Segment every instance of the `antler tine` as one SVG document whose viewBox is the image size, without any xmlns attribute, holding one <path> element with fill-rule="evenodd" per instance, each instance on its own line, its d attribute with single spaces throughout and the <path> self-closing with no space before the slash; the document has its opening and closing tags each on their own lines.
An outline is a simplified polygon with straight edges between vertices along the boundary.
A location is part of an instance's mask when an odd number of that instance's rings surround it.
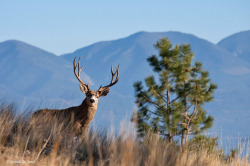
<svg viewBox="0 0 250 166">
<path fill-rule="evenodd" d="M 111 63 L 111 72 L 112 76 L 114 74 L 113 71 L 113 67 Z"/>
<path fill-rule="evenodd" d="M 116 79 L 114 83 L 114 84 L 118 82 L 119 78 L 119 69 L 120 63 L 117 68 L 115 73 L 112 72 L 112 78 L 111 82 L 112 84 L 115 76 L 116 74 Z"/>
<path fill-rule="evenodd" d="M 81 68 L 80 65 L 80 61 L 81 57 L 80 55 L 78 62 L 77 66 L 78 64 L 78 74 L 80 78 L 80 73 L 84 66 L 83 64 Z"/>
<path fill-rule="evenodd" d="M 111 63 L 111 71 L 112 77 L 111 84 L 113 82 L 115 74 L 118 73 L 117 76 L 119 80 L 119 69 L 120 63 L 118 66 L 115 73 L 113 71 L 113 67 Z"/>
<path fill-rule="evenodd" d="M 76 77 L 82 84 L 87 85 L 81 80 L 80 75 L 80 73 L 84 66 L 83 64 L 81 68 L 80 65 L 80 61 L 81 57 L 80 56 L 77 64 L 75 64 L 76 57 L 75 57 L 73 62 L 74 72 L 74 73 Z M 76 69 L 78 66 L 78 73 L 77 75 Z"/>
<path fill-rule="evenodd" d="M 111 72 L 112 76 L 111 81 L 109 85 L 102 87 L 101 85 L 99 89 L 100 90 L 111 87 L 112 86 L 118 82 L 119 78 L 119 69 L 120 63 L 118 66 L 115 72 L 113 72 L 113 67 L 111 63 Z M 114 82 L 115 75 L 116 77 L 115 81 Z"/>
<path fill-rule="evenodd" d="M 111 82 L 112 83 L 114 78 L 113 75 L 114 76 L 112 63 L 111 65 L 111 71 L 112 77 Z"/>
</svg>

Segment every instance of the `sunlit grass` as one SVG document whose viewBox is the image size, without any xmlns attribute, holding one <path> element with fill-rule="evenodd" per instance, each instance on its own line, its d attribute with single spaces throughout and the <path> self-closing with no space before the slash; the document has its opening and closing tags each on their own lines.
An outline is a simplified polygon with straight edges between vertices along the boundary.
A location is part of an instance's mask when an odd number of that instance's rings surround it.
<svg viewBox="0 0 250 166">
<path fill-rule="evenodd" d="M 42 117 L 45 123 L 38 128 L 31 128 L 30 123 L 31 114 L 28 110 L 25 114 L 18 114 L 14 106 L 10 104 L 1 104 L 0 109 L 0 165 L 11 165 L 15 164 L 26 165 L 59 165 L 63 166 L 70 165 L 124 165 L 128 166 L 133 165 L 143 165 L 147 166 L 164 165 L 189 166 L 193 165 L 202 166 L 245 165 L 250 165 L 247 154 L 240 157 L 237 155 L 233 158 L 228 159 L 220 149 L 208 149 L 205 143 L 201 143 L 200 148 L 194 148 L 187 145 L 181 148 L 177 143 L 170 144 L 162 139 L 158 136 L 153 134 L 148 134 L 144 140 L 138 139 L 135 135 L 134 131 L 129 128 L 125 123 L 120 130 L 120 134 L 116 135 L 110 130 L 91 130 L 87 136 L 80 137 L 76 141 L 67 129 L 67 134 L 66 136 L 64 125 L 55 122 L 51 123 L 46 122 L 46 117 Z"/>
</svg>

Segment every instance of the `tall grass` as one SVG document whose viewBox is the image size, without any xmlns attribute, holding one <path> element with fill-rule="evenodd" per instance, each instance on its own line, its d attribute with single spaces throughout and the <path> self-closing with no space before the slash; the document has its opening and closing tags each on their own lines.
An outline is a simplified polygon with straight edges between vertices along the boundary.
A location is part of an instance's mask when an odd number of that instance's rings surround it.
<svg viewBox="0 0 250 166">
<path fill-rule="evenodd" d="M 189 166 L 193 165 L 200 166 L 246 165 L 250 165 L 247 156 L 243 157 L 237 157 L 233 159 L 226 160 L 222 152 L 218 149 L 210 149 L 206 146 L 201 145 L 181 147 L 176 143 L 169 144 L 158 136 L 153 134 L 148 134 L 144 141 L 135 137 L 134 133 L 126 130 L 126 126 L 122 129 L 120 134 L 116 135 L 111 132 L 103 130 L 99 130 L 95 131 L 91 130 L 87 136 L 80 137 L 76 140 L 69 130 L 65 133 L 65 124 L 57 123 L 50 123 L 46 121 L 46 117 L 41 118 L 45 123 L 36 128 L 32 127 L 30 124 L 31 112 L 28 111 L 23 114 L 17 114 L 16 108 L 10 104 L 0 104 L 0 166 L 17 164 L 20 165 L 58 165 L 62 166 L 71 165 L 99 165 L 103 166 L 124 165 L 128 166 L 132 165 L 151 166 L 163 165 L 170 166 Z"/>
</svg>

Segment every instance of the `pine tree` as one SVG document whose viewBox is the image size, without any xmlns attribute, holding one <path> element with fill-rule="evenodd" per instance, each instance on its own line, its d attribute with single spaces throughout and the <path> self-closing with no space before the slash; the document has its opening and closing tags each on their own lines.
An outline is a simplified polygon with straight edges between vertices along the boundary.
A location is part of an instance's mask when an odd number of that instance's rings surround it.
<svg viewBox="0 0 250 166">
<path fill-rule="evenodd" d="M 159 52 L 159 55 L 153 55 L 147 59 L 154 72 L 157 74 L 157 82 L 154 76 L 150 76 L 145 79 L 146 90 L 144 88 L 142 82 L 136 82 L 134 85 L 138 107 L 138 111 L 134 114 L 133 119 L 137 125 L 137 131 L 139 136 L 143 137 L 150 131 L 160 134 L 164 138 L 171 142 L 175 139 L 176 136 L 181 136 L 181 144 L 186 143 L 190 134 L 195 135 L 212 126 L 213 120 L 212 116 L 207 116 L 203 107 L 204 103 L 212 101 L 215 88 L 216 90 L 216 85 L 209 80 L 207 71 L 203 70 L 201 62 L 196 62 L 192 66 L 192 62 L 194 55 L 191 51 L 190 45 L 184 44 L 180 46 L 176 45 L 173 49 L 171 42 L 167 38 L 163 38 L 154 45 Z"/>
</svg>

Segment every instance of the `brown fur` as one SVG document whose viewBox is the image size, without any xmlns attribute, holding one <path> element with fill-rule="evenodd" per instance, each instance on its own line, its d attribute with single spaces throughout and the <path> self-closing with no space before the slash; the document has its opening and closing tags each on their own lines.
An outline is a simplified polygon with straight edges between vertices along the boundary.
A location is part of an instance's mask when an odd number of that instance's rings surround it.
<svg viewBox="0 0 250 166">
<path fill-rule="evenodd" d="M 76 136 L 83 134 L 84 136 L 88 132 L 90 124 L 94 117 L 97 110 L 98 100 L 100 97 L 105 96 L 109 93 L 109 88 L 118 82 L 119 78 L 119 65 L 114 74 L 111 64 L 111 72 L 112 76 L 111 83 L 104 87 L 101 86 L 98 91 L 94 91 L 90 90 L 89 86 L 82 81 L 80 77 L 80 73 L 83 67 L 80 68 L 80 57 L 77 64 L 75 64 L 75 58 L 73 63 L 74 65 L 74 72 L 76 77 L 80 83 L 80 88 L 83 93 L 85 93 L 86 97 L 81 104 L 81 105 L 64 109 L 47 109 L 49 108 L 39 110 L 35 112 L 32 116 L 31 121 L 31 129 L 35 130 L 39 135 L 39 129 L 44 132 L 44 128 L 51 130 L 50 128 L 56 125 L 57 128 L 63 129 L 64 133 L 72 135 L 72 132 Z M 78 73 L 76 70 L 78 67 Z M 114 79 L 116 75 L 116 79 Z"/>
<path fill-rule="evenodd" d="M 63 128 L 71 127 L 70 128 L 74 131 L 67 131 L 67 133 L 72 132 L 76 136 L 80 135 L 81 134 L 85 135 L 88 131 L 89 129 L 90 123 L 93 119 L 97 110 L 98 99 L 93 106 L 89 101 L 89 99 L 88 95 L 91 94 L 96 94 L 96 92 L 95 91 L 91 91 L 86 94 L 86 97 L 81 104 L 81 105 L 64 109 L 47 109 L 49 108 L 39 110 L 34 113 L 33 113 L 31 121 L 32 125 L 35 125 L 36 127 L 41 126 L 40 128 L 47 124 L 56 123 L 59 125 L 63 123 Z"/>
</svg>

